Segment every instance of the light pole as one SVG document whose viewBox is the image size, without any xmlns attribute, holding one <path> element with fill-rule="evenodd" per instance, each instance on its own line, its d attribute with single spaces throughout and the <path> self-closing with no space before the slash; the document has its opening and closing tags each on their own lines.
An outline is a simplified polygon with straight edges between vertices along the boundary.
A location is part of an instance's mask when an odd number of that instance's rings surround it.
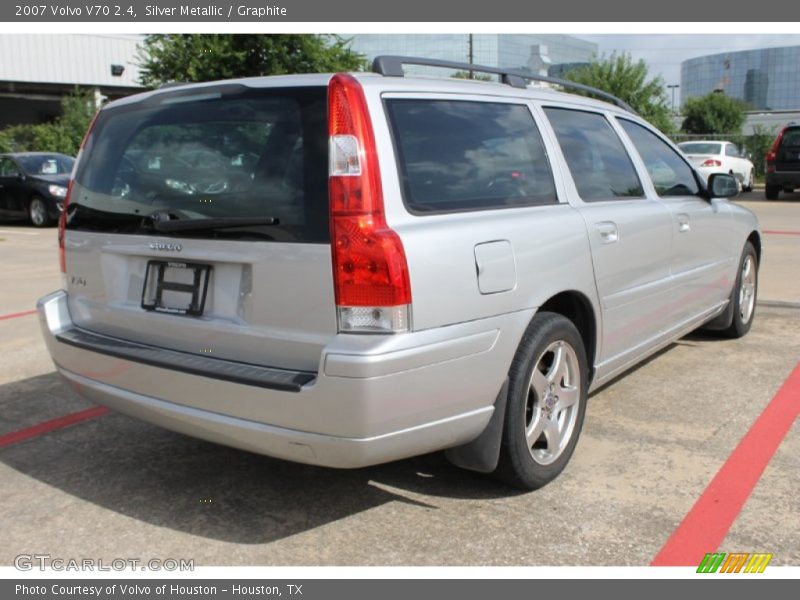
<svg viewBox="0 0 800 600">
<path fill-rule="evenodd" d="M 666 86 L 667 88 L 671 90 L 672 94 L 671 105 L 673 114 L 675 114 L 675 90 L 681 87 L 680 86 L 679 84 L 671 84 Z"/>
<path fill-rule="evenodd" d="M 468 36 L 468 61 L 471 66 L 474 62 L 474 42 L 473 35 L 471 32 Z M 474 79 L 474 73 L 471 69 L 468 73 L 468 79 Z"/>
</svg>

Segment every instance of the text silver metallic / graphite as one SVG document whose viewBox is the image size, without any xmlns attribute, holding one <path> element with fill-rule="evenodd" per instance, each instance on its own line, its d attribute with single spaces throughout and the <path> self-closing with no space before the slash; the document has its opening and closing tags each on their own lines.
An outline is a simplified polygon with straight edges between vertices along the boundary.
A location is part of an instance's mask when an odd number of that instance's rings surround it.
<svg viewBox="0 0 800 600">
<path fill-rule="evenodd" d="M 228 18 L 233 13 L 238 16 L 242 17 L 261 18 L 275 16 L 287 16 L 287 8 L 275 5 L 255 6 L 242 5 L 225 7 L 211 4 L 213 5 L 199 6 L 184 5 L 174 6 L 150 5 L 145 6 L 145 16 L 150 17 L 211 17 Z"/>
</svg>

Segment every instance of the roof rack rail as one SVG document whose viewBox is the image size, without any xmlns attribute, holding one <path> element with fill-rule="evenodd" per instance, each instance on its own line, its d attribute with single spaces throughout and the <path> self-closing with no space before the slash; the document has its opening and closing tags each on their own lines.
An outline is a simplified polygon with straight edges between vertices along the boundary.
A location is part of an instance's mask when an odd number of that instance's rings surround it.
<svg viewBox="0 0 800 600">
<path fill-rule="evenodd" d="M 162 83 L 157 89 L 161 90 L 162 89 L 167 89 L 181 86 L 188 85 L 188 82 L 180 81 L 169 81 L 171 82 Z"/>
<path fill-rule="evenodd" d="M 537 81 L 549 83 L 590 93 L 610 102 L 627 111 L 637 115 L 635 110 L 628 104 L 615 96 L 597 88 L 571 81 L 537 74 L 531 72 L 437 59 L 389 55 L 375 57 L 372 67 L 373 72 L 386 76 L 395 77 L 404 77 L 403 65 L 414 65 L 446 68 L 476 72 L 495 74 L 500 76 L 502 83 L 518 88 L 527 88 L 527 81 Z"/>
</svg>

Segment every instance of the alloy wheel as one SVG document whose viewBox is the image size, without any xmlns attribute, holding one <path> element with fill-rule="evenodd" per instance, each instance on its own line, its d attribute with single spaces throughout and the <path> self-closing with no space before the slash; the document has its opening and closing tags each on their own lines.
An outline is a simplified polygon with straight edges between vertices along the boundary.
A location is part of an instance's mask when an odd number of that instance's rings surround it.
<svg viewBox="0 0 800 600">
<path fill-rule="evenodd" d="M 567 342 L 560 340 L 550 344 L 538 359 L 533 369 L 529 385 L 528 398 L 525 408 L 525 434 L 529 450 L 534 461 L 541 465 L 551 464 L 558 458 L 567 446 L 573 434 L 578 414 L 581 385 L 578 359 L 574 349 Z"/>
</svg>

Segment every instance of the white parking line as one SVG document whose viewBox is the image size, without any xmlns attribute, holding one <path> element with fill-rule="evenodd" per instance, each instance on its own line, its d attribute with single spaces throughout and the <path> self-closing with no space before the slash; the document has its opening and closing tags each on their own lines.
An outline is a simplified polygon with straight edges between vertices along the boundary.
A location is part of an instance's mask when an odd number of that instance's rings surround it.
<svg viewBox="0 0 800 600">
<path fill-rule="evenodd" d="M 41 234 L 38 232 L 31 232 L 15 230 L 0 230 L 0 234 L 15 234 L 33 236 L 38 236 Z"/>
</svg>

